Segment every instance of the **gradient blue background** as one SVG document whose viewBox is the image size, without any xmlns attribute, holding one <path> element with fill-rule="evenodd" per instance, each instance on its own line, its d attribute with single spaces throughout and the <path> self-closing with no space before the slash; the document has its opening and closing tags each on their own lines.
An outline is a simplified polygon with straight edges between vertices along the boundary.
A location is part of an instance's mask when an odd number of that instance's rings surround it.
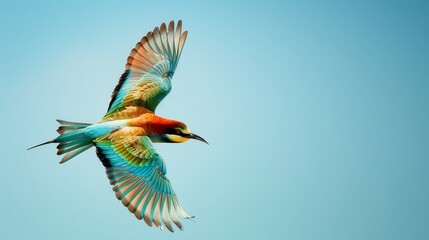
<svg viewBox="0 0 429 240">
<path fill-rule="evenodd" d="M 97 3 L 44 1 L 1 1 L 0 7 L 1 155 L 0 239 L 335 239 L 429 239 L 429 78 L 429 6 L 427 1 L 304 1 L 289 2 L 259 1 L 213 1 L 209 3 L 176 1 L 101 1 Z M 26 152 L 27 147 L 55 137 L 56 119 L 96 122 L 105 112 L 113 89 L 121 73 L 130 50 L 146 32 L 171 19 L 182 19 L 190 33 L 173 82 L 173 91 L 158 107 L 158 114 L 186 122 L 194 132 L 206 138 L 210 146 L 194 141 L 183 144 L 156 145 L 167 163 L 168 175 L 185 209 L 196 217 L 195 222 L 184 221 L 185 231 L 172 233 L 148 227 L 128 212 L 114 196 L 103 169 L 92 149 L 62 166 L 53 145 Z"/>
</svg>

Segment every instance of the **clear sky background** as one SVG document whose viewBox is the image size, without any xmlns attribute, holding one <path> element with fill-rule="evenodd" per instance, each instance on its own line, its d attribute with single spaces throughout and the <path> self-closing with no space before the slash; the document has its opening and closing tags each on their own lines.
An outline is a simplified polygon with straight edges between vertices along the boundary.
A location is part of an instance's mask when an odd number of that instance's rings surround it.
<svg viewBox="0 0 429 240">
<path fill-rule="evenodd" d="M 429 46 L 429 1 L 210 1 L 103 1 L 88 3 L 84 1 L 2 1 L 0 5 L 0 57 L 1 109 L 0 239 L 274 239 L 429 239 Z M 196 217 L 195 222 L 184 220 L 185 231 L 170 232 L 148 227 L 128 212 L 114 196 L 103 168 L 92 149 L 61 166 L 54 145 L 27 151 L 27 147 L 56 137 L 57 119 L 95 122 L 104 115 L 113 89 L 123 71 L 126 58 L 137 41 L 151 29 L 172 19 L 181 19 L 189 34 L 173 83 L 173 90 L 159 106 L 157 114 L 186 122 L 191 130 L 207 139 L 211 145 L 193 141 L 182 144 L 157 144 L 157 148 L 167 163 L 168 175 L 185 209 Z"/>
</svg>

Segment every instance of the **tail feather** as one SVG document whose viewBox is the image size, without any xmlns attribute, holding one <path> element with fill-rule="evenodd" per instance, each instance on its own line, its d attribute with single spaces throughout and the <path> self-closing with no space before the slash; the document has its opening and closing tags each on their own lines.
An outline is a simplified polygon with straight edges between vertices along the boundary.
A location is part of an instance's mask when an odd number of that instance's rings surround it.
<svg viewBox="0 0 429 240">
<path fill-rule="evenodd" d="M 93 146 L 92 143 L 90 145 L 86 145 L 82 147 L 76 149 L 70 152 L 69 152 L 61 159 L 60 164 L 61 164 L 69 160 L 79 154 L 85 151 Z"/>
<path fill-rule="evenodd" d="M 83 128 L 84 129 L 79 129 L 69 132 L 61 134 L 54 140 L 56 140 L 61 143 L 62 142 L 78 141 L 80 139 L 85 139 L 89 137 L 85 134 L 85 129 Z"/>
<path fill-rule="evenodd" d="M 57 145 L 57 149 L 68 149 L 74 146 L 83 144 L 84 143 L 88 141 L 83 141 L 83 142 L 79 139 L 76 140 L 67 142 L 62 142 Z"/>
<path fill-rule="evenodd" d="M 26 150 L 30 150 L 34 148 L 42 146 L 47 144 L 54 143 L 55 143 L 55 139 L 53 140 L 52 140 L 36 145 L 31 147 Z"/>
<path fill-rule="evenodd" d="M 54 139 L 41 144 L 39 144 L 28 149 L 29 150 L 33 148 L 52 143 L 58 143 L 57 150 L 58 148 L 57 155 L 65 154 L 60 163 L 64 163 L 72 158 L 93 146 L 93 138 L 89 136 L 85 133 L 85 128 L 92 124 L 86 123 L 75 122 L 60 120 L 56 121 L 62 125 L 56 131 L 61 135 Z"/>
<path fill-rule="evenodd" d="M 86 126 L 93 125 L 89 123 L 85 123 L 79 122 L 69 121 L 58 119 L 55 120 L 62 126 Z"/>
<path fill-rule="evenodd" d="M 59 155 L 61 155 L 83 147 L 86 146 L 90 145 L 92 142 L 92 140 L 88 140 L 90 141 L 76 142 L 69 143 L 72 144 L 67 147 L 59 147 L 57 153 Z"/>
<path fill-rule="evenodd" d="M 92 124 L 86 123 L 74 122 L 62 120 L 57 119 L 57 122 L 61 125 L 57 130 L 58 133 L 61 134 L 68 133 L 74 131 L 78 129 L 84 128 Z"/>
</svg>

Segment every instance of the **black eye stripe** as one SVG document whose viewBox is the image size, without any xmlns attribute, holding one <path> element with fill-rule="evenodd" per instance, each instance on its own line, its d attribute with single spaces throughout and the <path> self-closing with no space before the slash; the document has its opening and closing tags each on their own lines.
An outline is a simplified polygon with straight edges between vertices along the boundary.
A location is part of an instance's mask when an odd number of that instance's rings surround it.
<svg viewBox="0 0 429 240">
<path fill-rule="evenodd" d="M 181 129 L 177 128 L 169 128 L 171 129 L 167 129 L 166 133 L 170 134 L 179 135 L 181 136 L 184 135 L 184 134 Z"/>
</svg>

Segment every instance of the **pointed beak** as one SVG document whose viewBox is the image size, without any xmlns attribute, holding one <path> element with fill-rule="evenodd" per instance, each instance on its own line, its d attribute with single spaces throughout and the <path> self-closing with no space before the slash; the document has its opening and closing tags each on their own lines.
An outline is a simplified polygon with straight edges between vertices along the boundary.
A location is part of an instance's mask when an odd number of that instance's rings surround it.
<svg viewBox="0 0 429 240">
<path fill-rule="evenodd" d="M 192 134 L 189 134 L 188 138 L 190 138 L 198 140 L 203 142 L 207 144 L 209 143 L 206 141 L 206 140 L 199 136 L 195 134 L 191 133 Z"/>
</svg>

